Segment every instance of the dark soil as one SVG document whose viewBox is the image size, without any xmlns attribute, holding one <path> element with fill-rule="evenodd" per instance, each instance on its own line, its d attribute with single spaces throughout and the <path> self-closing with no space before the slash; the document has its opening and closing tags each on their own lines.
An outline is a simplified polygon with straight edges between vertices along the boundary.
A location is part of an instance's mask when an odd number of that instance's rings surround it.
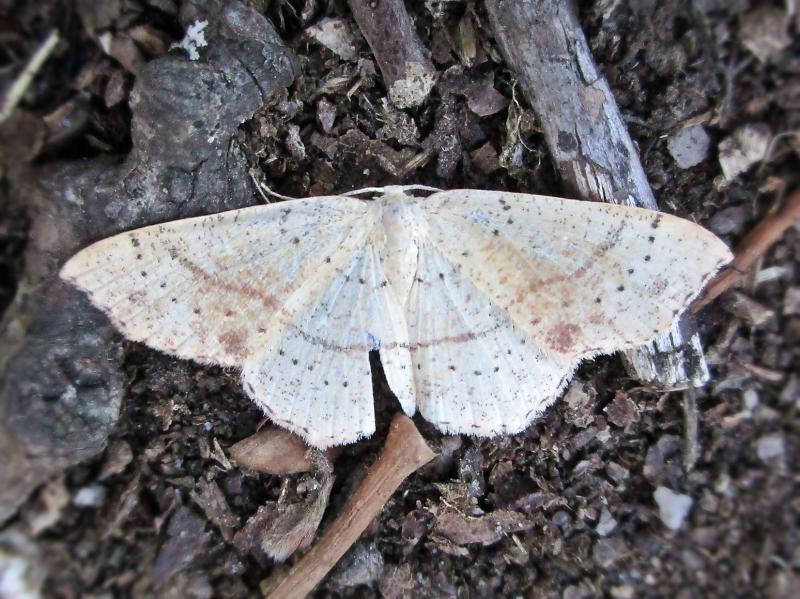
<svg viewBox="0 0 800 599">
<path fill-rule="evenodd" d="M 491 439 L 444 436 L 418 417 L 414 420 L 440 456 L 406 481 L 351 553 L 317 591 L 317 596 L 596 597 L 800 596 L 800 419 L 800 232 L 795 226 L 768 254 L 742 287 L 698 314 L 713 381 L 694 392 L 657 392 L 627 377 L 618 357 L 605 357 L 583 364 L 564 398 L 521 435 Z M 29 552 L 45 579 L 42 592 L 48 597 L 241 597 L 254 595 L 275 566 L 253 554 L 240 554 L 196 499 L 200 481 L 216 483 L 227 503 L 228 519 L 237 530 L 265 503 L 306 479 L 253 474 L 226 463 L 225 449 L 256 431 L 263 417 L 242 392 L 235 373 L 173 359 L 139 345 L 124 344 L 125 393 L 120 417 L 105 452 L 69 469 L 31 497 L 6 526 L 33 540 Z M 756 1 L 626 2 L 583 3 L 580 14 L 596 58 L 615 93 L 662 209 L 707 225 L 733 245 L 797 185 L 800 114 L 800 44 L 795 36 L 763 61 L 752 54 L 746 24 L 757 11 Z M 496 162 L 507 139 L 507 108 L 481 118 L 469 109 L 466 97 L 440 82 L 424 106 L 403 112 L 384 108 L 385 89 L 362 39 L 357 61 L 346 61 L 304 36 L 304 30 L 326 15 L 349 17 L 345 2 L 283 1 L 251 3 L 270 18 L 303 67 L 282 101 L 266 106 L 237 132 L 251 167 L 276 192 L 299 197 L 398 183 L 527 191 L 558 195 L 561 191 L 535 120 L 520 97 L 525 160 L 509 169 Z M 56 124 L 59 137 L 18 136 L 17 156 L 0 149 L 0 307 L 9 305 L 21 275 L 28 232 L 27 198 L 7 183 L 16 169 L 128 152 L 130 145 L 128 95 L 134 75 L 100 48 L 96 38 L 108 30 L 120 35 L 142 26 L 160 41 L 140 51 L 142 61 L 155 57 L 183 35 L 172 0 L 116 2 L 4 2 L 0 4 L 0 75 L 10 82 L 50 29 L 58 28 L 64 38 L 20 106 L 36 122 L 58 110 L 68 111 L 80 125 Z M 462 68 L 472 81 L 486 81 L 511 102 L 514 76 L 492 58 L 492 40 L 481 2 L 426 2 L 443 10 L 439 17 L 416 2 L 411 13 L 440 73 L 459 63 L 459 22 L 466 18 L 480 40 L 476 59 Z M 398 408 L 378 378 L 379 431 L 372 438 L 344 448 L 335 463 L 336 480 L 323 526 L 335 515 L 381 447 L 389 417 Z M 724 180 L 718 158 L 718 145 L 744 125 L 766 124 L 773 142 L 769 156 L 729 182 Z M 687 123 L 701 124 L 711 139 L 706 159 L 682 170 L 668 151 L 668 138 Z M 693 499 L 691 509 L 677 532 L 664 526 L 653 494 L 660 486 Z M 520 526 L 497 536 L 468 528 L 452 512 L 473 516 L 492 515 L 494 529 L 512 520 Z M 694 404 L 700 421 L 696 439 L 686 432 Z M 320 111 L 335 111 L 335 122 L 325 132 Z M 304 151 L 286 140 L 296 126 Z M 428 158 L 408 169 L 409 160 L 429 149 Z M 787 17 L 789 33 L 800 26 Z"/>
</svg>

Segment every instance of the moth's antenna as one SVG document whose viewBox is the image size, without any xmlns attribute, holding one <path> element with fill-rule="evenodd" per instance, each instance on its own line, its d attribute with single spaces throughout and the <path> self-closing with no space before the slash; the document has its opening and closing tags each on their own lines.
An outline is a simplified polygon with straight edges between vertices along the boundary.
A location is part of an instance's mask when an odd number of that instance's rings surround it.
<svg viewBox="0 0 800 599">
<path fill-rule="evenodd" d="M 258 181 L 254 175 L 250 173 L 251 178 L 257 190 L 264 200 L 268 203 L 270 203 L 270 199 L 266 196 L 269 195 L 280 199 L 287 200 L 294 200 L 299 199 L 292 197 L 283 195 L 276 192 L 272 190 L 262 182 Z"/>
<path fill-rule="evenodd" d="M 429 191 L 436 192 L 443 191 L 439 188 L 422 185 L 400 185 L 396 186 L 372 187 L 363 188 L 342 193 L 341 196 L 353 196 L 365 193 L 385 193 L 393 189 L 404 192 L 409 191 Z"/>
</svg>

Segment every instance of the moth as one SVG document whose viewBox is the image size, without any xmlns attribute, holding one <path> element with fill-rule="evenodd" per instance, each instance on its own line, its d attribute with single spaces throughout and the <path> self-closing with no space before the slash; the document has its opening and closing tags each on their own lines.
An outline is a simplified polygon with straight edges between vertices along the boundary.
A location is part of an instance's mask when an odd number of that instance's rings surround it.
<svg viewBox="0 0 800 599">
<path fill-rule="evenodd" d="M 377 351 L 390 388 L 409 417 L 417 411 L 442 431 L 483 436 L 520 432 L 559 396 L 578 364 L 586 358 L 644 344 L 671 327 L 712 275 L 732 257 L 724 243 L 702 227 L 671 215 L 630 207 L 508 192 L 472 190 L 432 191 L 422 186 L 386 186 L 343 195 L 292 200 L 149 226 L 104 239 L 79 252 L 64 265 L 60 276 L 85 292 L 126 337 L 182 358 L 240 369 L 244 391 L 274 422 L 295 432 L 318 448 L 352 442 L 375 431 L 370 352 Z"/>
</svg>

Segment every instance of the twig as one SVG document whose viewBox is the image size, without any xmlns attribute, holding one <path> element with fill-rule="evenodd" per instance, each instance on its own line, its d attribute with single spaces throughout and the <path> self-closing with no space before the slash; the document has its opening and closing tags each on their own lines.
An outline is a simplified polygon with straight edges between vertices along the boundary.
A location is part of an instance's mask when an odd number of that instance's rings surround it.
<svg viewBox="0 0 800 599">
<path fill-rule="evenodd" d="M 692 309 L 695 313 L 713 301 L 720 295 L 735 285 L 757 260 L 763 256 L 771 246 L 781 238 L 784 234 L 800 217 L 800 188 L 791 194 L 777 212 L 766 217 L 742 239 L 734 252 L 734 261 L 710 282 L 706 289 L 705 295 L 693 305 Z"/>
<path fill-rule="evenodd" d="M 401 412 L 393 418 L 385 445 L 358 488 L 348 501 L 343 511 L 329 527 L 315 546 L 284 575 L 266 581 L 264 593 L 266 597 L 274 599 L 300 599 L 308 595 L 359 537 L 406 477 L 431 460 L 435 455 L 410 419 Z"/>
<path fill-rule="evenodd" d="M 684 470 L 688 473 L 692 471 L 698 459 L 700 450 L 699 448 L 698 433 L 699 426 L 696 399 L 695 393 L 693 389 L 687 389 L 683 394 L 682 400 L 684 416 L 684 453 L 683 458 L 684 466 Z"/>
<path fill-rule="evenodd" d="M 384 79 L 390 100 L 397 106 L 403 108 L 417 106 L 425 100 L 435 83 L 436 71 L 423 44 L 416 34 L 413 24 L 406 10 L 403 0 L 381 0 L 377 2 L 370 0 L 349 0 L 350 7 L 357 23 L 373 52 Z"/>
<path fill-rule="evenodd" d="M 2 108 L 0 108 L 0 123 L 5 122 L 11 115 L 28 89 L 32 81 L 52 52 L 59 41 L 59 34 L 57 30 L 52 30 L 48 36 L 44 41 L 37 49 L 26 66 L 13 83 L 5 96 Z"/>
<path fill-rule="evenodd" d="M 607 82 L 598 69 L 571 2 L 560 0 L 486 0 L 486 6 L 494 36 L 507 64 L 516 77 L 538 120 L 554 161 L 567 187 L 581 199 L 631 205 L 657 210 L 657 205 L 638 155 Z M 690 314 L 670 331 L 644 347 L 624 352 L 626 367 L 638 379 L 664 389 L 674 389 L 703 384 L 708 380 L 708 371 L 692 318 Z"/>
</svg>

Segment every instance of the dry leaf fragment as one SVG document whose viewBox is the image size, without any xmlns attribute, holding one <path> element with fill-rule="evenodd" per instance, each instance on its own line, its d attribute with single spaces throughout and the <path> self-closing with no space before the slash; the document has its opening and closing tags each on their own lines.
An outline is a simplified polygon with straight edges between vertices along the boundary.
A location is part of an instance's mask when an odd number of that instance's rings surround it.
<svg viewBox="0 0 800 599">
<path fill-rule="evenodd" d="M 327 505 L 334 478 L 330 464 L 323 459 L 318 462 L 317 478 L 306 474 L 301 480 L 313 487 L 303 499 L 295 503 L 269 502 L 259 508 L 256 514 L 250 518 L 242 529 L 237 532 L 233 538 L 233 543 L 241 553 L 262 553 L 278 562 L 284 561 L 296 551 L 305 548 L 312 542 Z"/>
<path fill-rule="evenodd" d="M 282 428 L 271 426 L 267 426 L 253 435 L 236 443 L 229 449 L 231 457 L 240 466 L 254 471 L 277 475 L 286 475 L 295 473 L 306 472 L 311 469 L 312 464 L 308 454 L 309 448 L 302 438 Z"/>
<path fill-rule="evenodd" d="M 522 514 L 509 510 L 498 510 L 479 517 L 469 517 L 454 511 L 448 510 L 438 516 L 434 528 L 434 532 L 460 546 L 475 543 L 479 543 L 485 546 L 491 545 L 499 541 L 507 534 L 524 531 L 533 527 L 533 522 Z"/>
</svg>

